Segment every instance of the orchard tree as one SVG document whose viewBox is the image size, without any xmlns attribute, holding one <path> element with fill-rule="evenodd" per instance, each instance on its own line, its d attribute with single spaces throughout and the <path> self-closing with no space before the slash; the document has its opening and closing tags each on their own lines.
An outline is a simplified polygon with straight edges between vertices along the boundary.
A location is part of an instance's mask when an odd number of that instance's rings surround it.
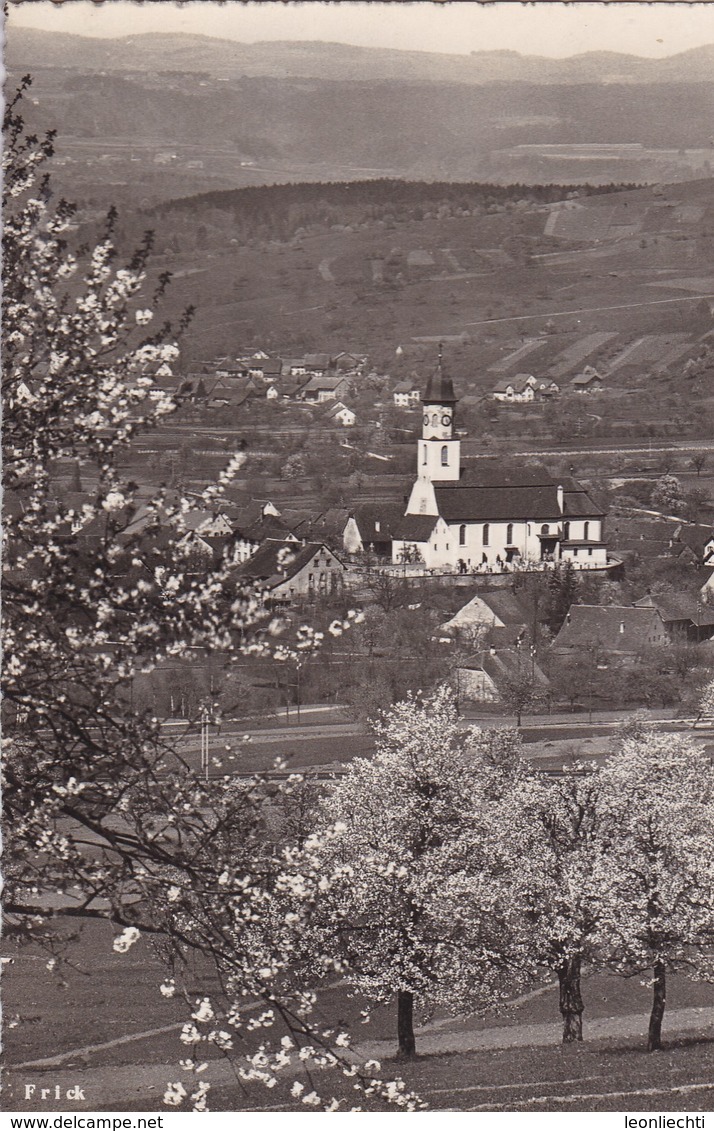
<svg viewBox="0 0 714 1131">
<path fill-rule="evenodd" d="M 685 502 L 680 481 L 677 477 L 668 472 L 660 477 L 656 482 L 652 494 L 652 504 L 663 511 L 671 513 L 681 511 Z"/>
<path fill-rule="evenodd" d="M 440 1006 L 461 1014 L 492 1008 L 519 980 L 512 975 L 520 960 L 509 927 L 506 894 L 491 863 L 494 856 L 493 833 L 481 805 L 487 805 L 474 746 L 459 728 L 454 697 L 443 687 L 424 702 L 413 694 L 395 705 L 376 726 L 377 752 L 372 760 L 357 759 L 327 797 L 321 810 L 320 845 L 306 855 L 311 873 L 326 872 L 311 931 L 303 939 L 306 966 L 318 972 L 321 963 L 337 961 L 352 987 L 373 1002 L 396 1001 L 399 1056 L 415 1055 L 414 1011 Z"/>
<path fill-rule="evenodd" d="M 273 1087 L 278 1076 L 310 1062 L 345 1073 L 382 1100 L 405 1093 L 364 1076 L 334 1048 L 334 1036 L 311 1024 L 309 999 L 282 989 L 292 957 L 279 933 L 264 927 L 272 918 L 284 871 L 281 851 L 272 838 L 269 816 L 281 799 L 264 781 L 200 780 L 155 718 L 131 703 L 131 678 L 196 647 L 232 658 L 247 655 L 296 660 L 314 649 L 320 636 L 306 625 L 290 632 L 265 609 L 259 591 L 235 580 L 229 558 L 195 573 L 182 542 L 188 510 L 213 507 L 245 457 L 241 452 L 196 501 L 164 490 L 138 509 L 137 488 L 118 471 L 119 458 L 139 431 L 158 427 L 176 406 L 155 380 L 160 367 L 175 365 L 188 314 L 176 326 L 157 317 L 169 278 L 150 276 L 151 234 L 123 261 L 114 245 L 115 214 L 111 211 L 93 248 L 72 245 L 77 210 L 63 200 L 55 201 L 44 168 L 54 149 L 51 135 L 39 140 L 25 131 L 20 109 L 27 78 L 5 114 L 3 271 L 4 521 L 4 862 L 6 935 L 57 947 L 56 904 L 69 919 L 108 919 L 120 929 L 114 948 L 125 952 L 143 931 L 158 938 L 173 969 L 197 948 L 216 963 L 226 997 L 220 1018 L 216 1003 L 197 1003 L 180 1039 L 200 1052 L 208 1044 L 237 1059 L 237 1076 Z M 80 466 L 87 502 L 73 510 L 56 498 L 56 467 L 68 462 Z M 242 1004 L 256 997 L 266 1004 L 257 1032 L 279 1024 L 285 1044 L 272 1054 L 265 1039 L 256 1047 Z M 195 1077 L 190 1087 L 168 1085 L 164 1102 L 205 1108 L 208 1086 Z M 307 1093 L 298 1079 L 285 1101 L 332 1108 L 340 1098 Z M 297 922 L 310 918 L 309 904 L 298 905 Z M 178 987 L 170 978 L 161 990 L 170 997 Z M 349 618 L 330 627 L 341 634 Z"/>
<path fill-rule="evenodd" d="M 625 977 L 651 972 L 653 997 L 648 1033 L 648 1051 L 662 1048 L 662 1024 L 665 1012 L 667 971 L 680 971 L 692 978 L 714 981 L 714 770 L 711 754 L 691 739 L 649 731 L 626 739 L 601 772 L 601 802 L 610 834 L 596 863 L 599 886 L 597 936 L 603 961 Z"/>
<path fill-rule="evenodd" d="M 584 1005 L 581 990 L 581 965 L 592 957 L 598 917 L 596 866 L 601 822 L 599 778 L 593 767 L 575 764 L 560 779 L 548 780 L 542 777 L 521 778 L 505 800 L 507 818 L 503 820 L 506 882 L 517 915 L 523 918 L 534 963 L 557 974 L 559 986 L 559 1005 L 563 1023 L 563 1043 L 581 1041 Z"/>
</svg>

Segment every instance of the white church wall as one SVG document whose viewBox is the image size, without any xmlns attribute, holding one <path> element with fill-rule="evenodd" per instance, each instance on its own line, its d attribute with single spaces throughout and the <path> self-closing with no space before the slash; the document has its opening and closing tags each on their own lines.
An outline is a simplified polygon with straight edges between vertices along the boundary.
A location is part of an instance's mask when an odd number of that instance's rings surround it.
<svg viewBox="0 0 714 1131">
<path fill-rule="evenodd" d="M 507 548 L 516 547 L 521 562 L 541 560 L 541 543 L 539 535 L 543 526 L 547 525 L 551 534 L 555 535 L 561 527 L 556 520 L 545 524 L 540 522 L 501 522 L 454 524 L 449 527 L 453 535 L 455 562 L 460 559 L 464 560 L 469 568 L 477 567 L 483 564 L 493 566 L 506 562 L 508 557 Z M 484 542 L 484 530 L 488 526 L 487 543 Z M 462 536 L 461 527 L 465 528 Z"/>
</svg>

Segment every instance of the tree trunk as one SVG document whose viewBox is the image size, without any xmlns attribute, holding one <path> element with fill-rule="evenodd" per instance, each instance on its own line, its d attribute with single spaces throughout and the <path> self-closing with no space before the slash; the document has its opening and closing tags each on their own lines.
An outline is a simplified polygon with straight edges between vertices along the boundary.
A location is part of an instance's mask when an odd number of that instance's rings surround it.
<svg viewBox="0 0 714 1131">
<path fill-rule="evenodd" d="M 398 1017 L 397 1021 L 398 1037 L 398 1058 L 409 1058 L 416 1056 L 416 1045 L 413 1024 L 413 1014 L 414 996 L 412 992 L 399 990 L 398 995 Z"/>
<path fill-rule="evenodd" d="M 666 999 L 666 969 L 663 962 L 655 962 L 654 967 L 653 1002 L 649 1023 L 648 1038 L 648 1051 L 656 1051 L 662 1049 L 661 1034 L 662 1023 L 665 1011 Z"/>
<path fill-rule="evenodd" d="M 558 969 L 560 995 L 559 1000 L 560 1011 L 563 1018 L 563 1044 L 582 1040 L 582 1016 L 584 1009 L 580 988 L 581 958 L 578 954 L 563 960 Z"/>
</svg>

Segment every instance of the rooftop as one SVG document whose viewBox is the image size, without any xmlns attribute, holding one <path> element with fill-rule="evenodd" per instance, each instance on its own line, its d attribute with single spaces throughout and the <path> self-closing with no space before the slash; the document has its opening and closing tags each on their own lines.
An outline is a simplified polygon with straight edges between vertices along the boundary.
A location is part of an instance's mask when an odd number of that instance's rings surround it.
<svg viewBox="0 0 714 1131">
<path fill-rule="evenodd" d="M 622 606 L 571 605 L 566 621 L 554 641 L 554 648 L 575 648 L 594 643 L 605 651 L 636 653 L 661 640 L 663 625 L 659 612 L 653 608 Z"/>
</svg>

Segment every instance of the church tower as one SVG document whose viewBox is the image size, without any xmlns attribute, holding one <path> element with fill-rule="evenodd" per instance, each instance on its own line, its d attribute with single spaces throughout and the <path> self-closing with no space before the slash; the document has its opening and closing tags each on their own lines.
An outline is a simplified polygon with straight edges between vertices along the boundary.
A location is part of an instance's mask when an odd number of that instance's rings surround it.
<svg viewBox="0 0 714 1131">
<path fill-rule="evenodd" d="M 460 441 L 454 436 L 454 418 L 456 399 L 451 378 L 444 372 L 441 343 L 437 367 L 428 380 L 422 401 L 423 412 L 421 437 L 418 442 L 417 469 L 417 479 L 412 491 L 407 509 L 408 514 L 438 514 L 432 483 L 437 482 L 458 482 L 460 477 Z"/>
</svg>

